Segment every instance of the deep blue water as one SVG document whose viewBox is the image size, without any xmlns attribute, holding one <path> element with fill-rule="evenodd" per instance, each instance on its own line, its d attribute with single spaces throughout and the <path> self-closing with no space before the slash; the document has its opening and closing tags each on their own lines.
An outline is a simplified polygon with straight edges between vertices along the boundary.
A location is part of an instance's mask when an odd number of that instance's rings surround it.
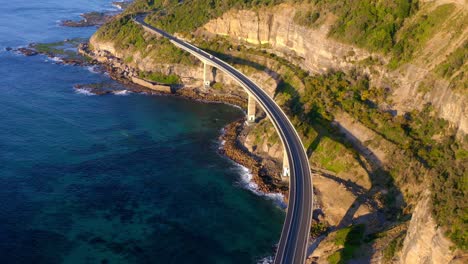
<svg viewBox="0 0 468 264">
<path fill-rule="evenodd" d="M 88 96 L 74 92 L 73 85 L 109 81 L 106 76 L 94 73 L 83 67 L 57 65 L 42 56 L 28 57 L 4 51 L 5 47 L 24 46 L 31 42 L 47 42 L 79 37 L 89 37 L 96 28 L 61 28 L 56 21 L 76 18 L 83 12 L 113 8 L 107 0 L 86 1 L 82 0 L 10 1 L 0 0 L 0 259 L 0 263 L 254 263 L 258 258 L 272 254 L 272 247 L 278 240 L 284 214 L 272 201 L 259 196 L 240 186 L 241 168 L 217 154 L 218 138 L 221 127 L 243 115 L 241 111 L 230 106 L 198 103 L 178 98 L 130 94 L 126 96 Z"/>
</svg>

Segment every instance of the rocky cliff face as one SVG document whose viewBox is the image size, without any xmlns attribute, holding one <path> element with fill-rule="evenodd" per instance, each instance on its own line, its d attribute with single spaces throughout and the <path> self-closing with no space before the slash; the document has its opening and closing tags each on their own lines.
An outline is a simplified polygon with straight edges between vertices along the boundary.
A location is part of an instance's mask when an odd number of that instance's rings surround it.
<svg viewBox="0 0 468 264">
<path fill-rule="evenodd" d="M 429 192 L 425 192 L 415 209 L 407 233 L 404 243 L 399 262 L 403 264 L 408 263 L 440 264 L 445 263 L 449 263 L 453 264 L 458 263 L 466 263 L 468 260 L 467 256 L 461 256 L 451 250 L 452 243 L 448 239 L 444 237 L 442 230 L 436 224 L 431 213 L 431 201 Z"/>
<path fill-rule="evenodd" d="M 363 50 L 351 46 L 328 40 L 327 36 L 330 25 L 326 23 L 318 29 L 312 29 L 301 26 L 294 23 L 293 19 L 296 12 L 296 7 L 284 4 L 268 9 L 261 9 L 257 11 L 245 10 L 235 11 L 231 11 L 219 18 L 211 21 L 204 26 L 205 30 L 215 34 L 227 36 L 253 44 L 268 44 L 273 49 L 288 54 L 299 56 L 303 58 L 303 66 L 313 72 L 322 72 L 332 68 L 349 68 L 353 67 L 352 61 L 367 58 L 370 54 Z"/>
<path fill-rule="evenodd" d="M 449 86 L 449 82 L 445 80 L 434 80 L 431 84 L 430 90 L 426 92 L 421 92 L 420 87 L 431 74 L 428 70 L 415 65 L 407 65 L 402 73 L 395 73 L 387 74 L 398 81 L 399 85 L 395 86 L 392 98 L 395 104 L 396 109 L 401 112 L 407 112 L 415 109 L 419 109 L 427 103 L 431 103 L 438 111 L 439 116 L 451 122 L 452 126 L 457 129 L 461 135 L 468 134 L 468 97 L 466 93 L 465 94 L 454 92 Z"/>
<path fill-rule="evenodd" d="M 294 21 L 294 16 L 299 7 L 283 4 L 272 8 L 264 8 L 256 11 L 246 10 L 233 10 L 206 24 L 203 29 L 209 33 L 227 36 L 236 40 L 253 44 L 270 46 L 273 50 L 292 60 L 311 72 L 323 72 L 331 69 L 348 70 L 352 68 L 359 67 L 370 75 L 374 85 L 393 89 L 393 107 L 399 114 L 415 109 L 419 109 L 426 103 L 430 102 L 438 111 L 440 117 L 448 120 L 463 134 L 468 133 L 468 97 L 466 93 L 458 93 L 451 90 L 447 81 L 437 80 L 432 83 L 429 91 L 422 93 L 419 89 L 421 83 L 431 75 L 431 71 L 434 65 L 416 60 L 416 65 L 410 64 L 396 71 L 390 71 L 381 66 L 363 67 L 356 63 L 372 56 L 385 63 L 387 59 L 383 56 L 378 54 L 372 54 L 364 50 L 332 40 L 327 37 L 329 30 L 334 18 L 330 15 L 319 28 L 310 28 L 298 25 Z M 468 34 L 453 35 L 457 32 L 452 32 L 439 38 L 462 42 L 468 38 Z M 438 52 L 438 59 L 444 58 L 454 47 L 438 45 L 437 49 L 443 49 L 444 53 Z M 457 15 L 466 15 L 466 8 L 462 5 Z M 446 1 L 440 1 L 435 4 L 442 4 Z M 430 51 L 422 57 L 430 55 Z"/>
</svg>

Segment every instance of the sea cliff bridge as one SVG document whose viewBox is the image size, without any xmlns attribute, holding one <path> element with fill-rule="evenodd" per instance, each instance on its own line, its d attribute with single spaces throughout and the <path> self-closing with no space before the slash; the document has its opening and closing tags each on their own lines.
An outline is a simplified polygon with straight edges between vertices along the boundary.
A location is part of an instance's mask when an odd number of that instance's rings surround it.
<svg viewBox="0 0 468 264">
<path fill-rule="evenodd" d="M 272 122 L 280 138 L 284 148 L 283 168 L 282 177 L 289 180 L 289 203 L 275 259 L 276 264 L 280 264 L 292 263 L 296 264 L 305 262 L 307 245 L 312 216 L 312 199 L 313 201 L 312 182 L 308 158 L 299 136 L 287 116 L 277 104 L 257 85 L 246 76 L 230 65 L 210 54 L 183 40 L 177 38 L 162 30 L 153 27 L 144 21 L 145 15 L 139 15 L 134 18 L 134 22 L 140 25 L 147 31 L 162 36 L 181 49 L 191 54 L 203 62 L 204 68 L 204 80 L 205 86 L 209 86 L 210 82 L 207 77 L 207 67 L 214 67 L 233 78 L 248 94 L 248 105 L 247 118 L 248 122 L 255 122 L 256 102 L 260 105 Z"/>
</svg>

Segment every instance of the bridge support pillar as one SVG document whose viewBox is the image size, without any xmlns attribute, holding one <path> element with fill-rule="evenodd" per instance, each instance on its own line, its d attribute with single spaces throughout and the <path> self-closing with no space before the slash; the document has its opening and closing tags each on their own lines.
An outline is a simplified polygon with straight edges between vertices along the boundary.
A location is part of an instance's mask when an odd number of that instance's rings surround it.
<svg viewBox="0 0 468 264">
<path fill-rule="evenodd" d="M 254 123 L 256 118 L 256 102 L 254 97 L 253 97 L 250 93 L 248 97 L 247 117 L 247 121 L 250 123 Z"/>
<path fill-rule="evenodd" d="M 204 80 L 204 88 L 209 88 L 211 85 L 211 81 L 208 75 L 212 72 L 209 69 L 209 65 L 205 62 L 203 62 L 204 68 L 204 73 L 203 71 L 204 78 L 203 76 Z"/>
<path fill-rule="evenodd" d="M 284 149 L 283 162 L 283 168 L 282 175 L 281 175 L 283 180 L 289 180 L 290 174 L 290 168 L 289 163 L 288 156 L 285 150 Z"/>
</svg>

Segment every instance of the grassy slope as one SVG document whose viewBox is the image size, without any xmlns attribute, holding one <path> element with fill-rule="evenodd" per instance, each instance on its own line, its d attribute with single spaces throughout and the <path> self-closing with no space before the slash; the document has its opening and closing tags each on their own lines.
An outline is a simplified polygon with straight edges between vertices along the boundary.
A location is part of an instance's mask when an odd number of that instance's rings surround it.
<svg viewBox="0 0 468 264">
<path fill-rule="evenodd" d="M 404 153 L 399 163 L 392 167 L 389 173 L 395 178 L 405 170 L 405 156 L 408 162 L 417 160 L 430 171 L 429 176 L 434 188 L 434 212 L 439 223 L 448 227 L 450 237 L 461 248 L 466 249 L 468 241 L 466 203 L 467 197 L 466 170 L 467 158 L 466 145 L 455 140 L 452 133 L 446 129 L 447 122 L 433 117 L 430 106 L 421 112 L 415 111 L 404 117 L 394 117 L 376 107 L 374 102 L 385 100 L 386 95 L 379 89 L 370 86 L 366 76 L 350 76 L 340 72 L 319 76 L 310 76 L 299 69 L 294 70 L 301 82 L 302 92 L 297 91 L 297 85 L 288 74 L 284 75 L 278 92 L 277 99 L 302 128 L 309 143 L 313 141 L 314 135 L 307 136 L 308 131 L 316 131 L 317 124 L 328 127 L 336 111 L 345 111 L 388 140 L 399 146 Z M 314 0 L 313 5 L 318 14 L 329 12 L 335 13 L 338 19 L 331 33 L 331 37 L 392 56 L 392 67 L 396 67 L 410 58 L 434 33 L 441 18 L 452 11 L 450 6 L 442 6 L 433 13 L 404 24 L 418 9 L 417 1 L 406 0 L 384 1 L 348 1 Z M 176 1 L 149 1 L 137 0 L 124 15 L 101 28 L 98 33 L 99 38 L 113 41 L 119 48 L 132 50 L 166 63 L 191 63 L 187 55 L 163 40 L 145 37 L 139 28 L 130 23 L 127 15 L 139 11 L 153 11 L 148 22 L 172 32 L 189 32 L 215 17 L 232 8 L 248 8 L 253 6 L 275 4 L 283 1 L 260 0 L 256 1 L 204 1 L 186 1 L 180 4 Z M 465 67 L 466 49 L 453 53 L 437 71 L 444 77 L 459 72 L 460 68 Z M 330 165 L 331 156 L 317 156 L 316 163 L 333 170 L 340 171 L 344 165 Z M 317 153 L 336 153 L 340 147 L 334 144 L 329 145 L 325 143 L 317 148 Z M 145 47 L 149 44 L 159 46 L 158 52 L 149 54 Z M 313 23 L 317 21 L 315 13 L 311 12 L 308 22 Z M 404 177 L 418 177 L 416 172 Z M 224 47 L 218 47 L 219 52 L 225 52 Z M 336 133 L 330 128 L 332 134 Z"/>
</svg>

